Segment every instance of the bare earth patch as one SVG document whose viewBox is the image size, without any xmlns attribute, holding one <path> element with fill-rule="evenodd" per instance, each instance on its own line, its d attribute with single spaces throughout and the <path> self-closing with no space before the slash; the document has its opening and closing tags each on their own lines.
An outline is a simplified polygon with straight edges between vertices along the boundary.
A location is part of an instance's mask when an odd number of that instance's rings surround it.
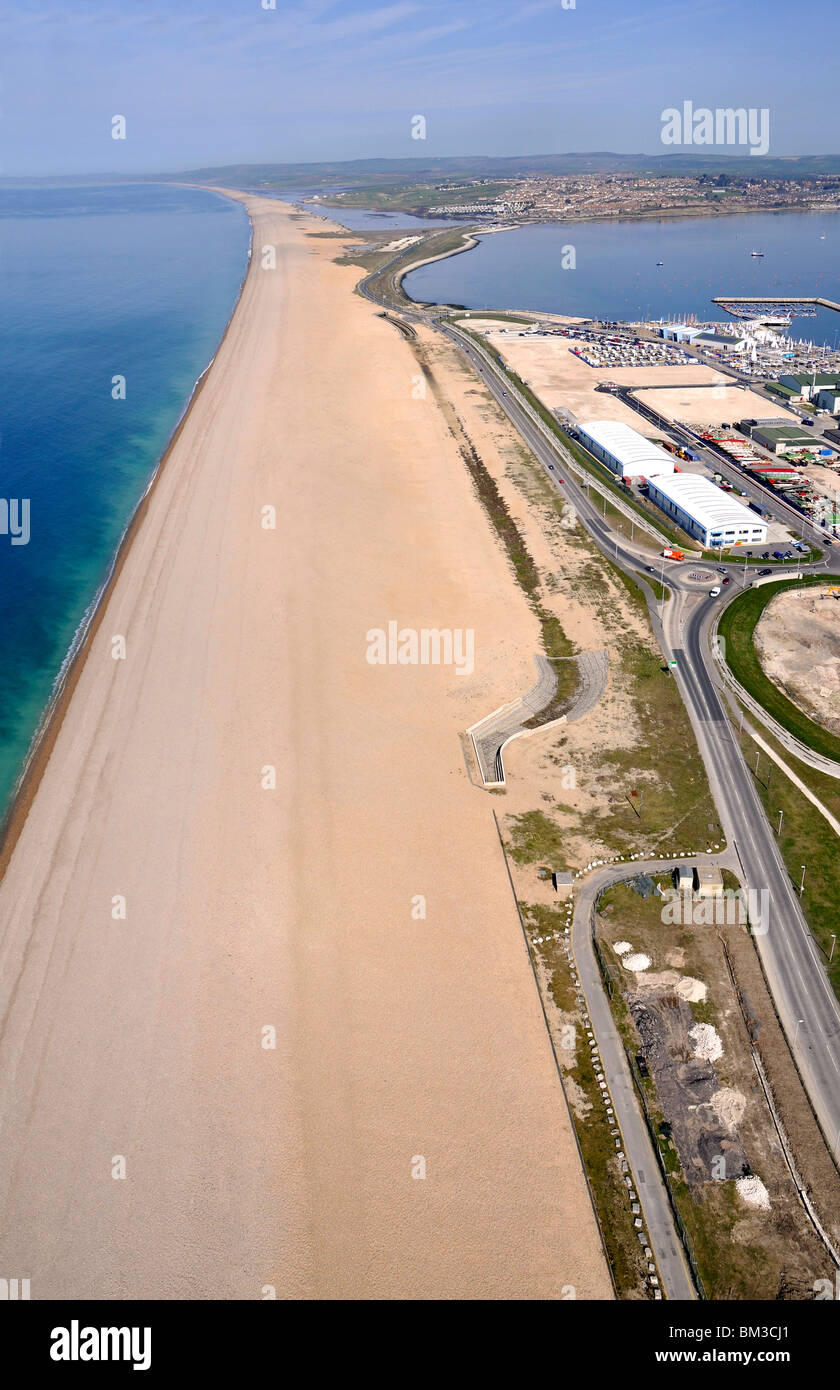
<svg viewBox="0 0 840 1390">
<path fill-rule="evenodd" d="M 832 732 L 840 733 L 840 594 L 836 599 L 827 588 L 790 591 L 779 594 L 771 600 L 756 626 L 754 640 L 757 653 L 767 676 L 813 719 Z"/>
</svg>

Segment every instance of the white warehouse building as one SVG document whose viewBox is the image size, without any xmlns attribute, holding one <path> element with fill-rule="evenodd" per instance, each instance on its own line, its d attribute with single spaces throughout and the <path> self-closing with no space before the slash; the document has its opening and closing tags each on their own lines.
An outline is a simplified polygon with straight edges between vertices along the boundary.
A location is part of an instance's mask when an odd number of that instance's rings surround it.
<svg viewBox="0 0 840 1390">
<path fill-rule="evenodd" d="M 625 424 L 612 421 L 595 421 L 577 425 L 580 440 L 589 451 L 619 477 L 649 477 L 656 474 L 673 473 L 674 463 L 672 455 Z"/>
<path fill-rule="evenodd" d="M 651 477 L 648 482 L 648 497 L 654 502 L 685 531 L 708 548 L 728 547 L 738 544 L 764 544 L 767 539 L 767 525 L 753 512 L 719 488 L 706 477 L 683 472 L 669 477 Z"/>
</svg>

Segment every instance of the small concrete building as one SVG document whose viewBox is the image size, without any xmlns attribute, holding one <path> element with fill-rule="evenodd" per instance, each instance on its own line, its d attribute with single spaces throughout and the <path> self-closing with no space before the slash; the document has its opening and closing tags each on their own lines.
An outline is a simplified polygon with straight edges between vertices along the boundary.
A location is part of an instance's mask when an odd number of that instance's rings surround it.
<svg viewBox="0 0 840 1390">
<path fill-rule="evenodd" d="M 675 888 L 682 894 L 689 894 L 693 893 L 694 885 L 694 867 L 685 864 L 681 864 L 676 866 L 673 872 Z"/>
<path fill-rule="evenodd" d="M 699 898 L 722 897 L 724 892 L 723 885 L 722 872 L 719 867 L 708 865 L 695 868 L 696 890 Z"/>
</svg>

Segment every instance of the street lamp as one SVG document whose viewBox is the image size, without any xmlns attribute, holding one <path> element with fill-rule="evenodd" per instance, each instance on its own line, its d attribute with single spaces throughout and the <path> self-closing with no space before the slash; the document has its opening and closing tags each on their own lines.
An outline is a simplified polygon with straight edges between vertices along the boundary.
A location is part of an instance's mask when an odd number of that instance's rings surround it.
<svg viewBox="0 0 840 1390">
<path fill-rule="evenodd" d="M 832 945 L 831 950 L 829 956 L 829 963 L 831 962 L 833 955 L 836 943 L 836 934 L 832 934 Z"/>
<path fill-rule="evenodd" d="M 794 1048 L 797 1041 L 799 1028 L 805 1021 L 799 1018 L 797 1021 L 793 1043 Z"/>
<path fill-rule="evenodd" d="M 801 865 L 802 873 L 802 877 L 800 886 L 799 890 L 800 898 L 804 889 L 805 874 L 806 870 L 806 865 Z"/>
<path fill-rule="evenodd" d="M 783 816 L 783 810 L 781 810 L 779 818 L 779 827 L 777 833 L 779 837 L 781 833 L 782 822 Z"/>
</svg>

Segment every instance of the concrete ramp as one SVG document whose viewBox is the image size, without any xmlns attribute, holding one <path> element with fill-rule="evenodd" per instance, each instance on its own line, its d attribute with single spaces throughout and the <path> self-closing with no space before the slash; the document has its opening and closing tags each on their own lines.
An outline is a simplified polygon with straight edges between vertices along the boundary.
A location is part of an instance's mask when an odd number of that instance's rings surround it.
<svg viewBox="0 0 840 1390">
<path fill-rule="evenodd" d="M 581 719 L 598 703 L 605 688 L 608 670 L 608 655 L 605 651 L 581 654 L 570 659 L 578 664 L 579 684 L 569 708 L 564 714 L 533 727 L 525 727 L 553 702 L 557 688 L 556 664 L 540 653 L 533 658 L 539 674 L 536 683 L 526 694 L 504 705 L 469 728 L 467 732 L 471 740 L 484 786 L 488 788 L 503 787 L 506 783 L 503 755 L 504 748 L 514 739 L 529 736 L 552 726 Z"/>
</svg>

